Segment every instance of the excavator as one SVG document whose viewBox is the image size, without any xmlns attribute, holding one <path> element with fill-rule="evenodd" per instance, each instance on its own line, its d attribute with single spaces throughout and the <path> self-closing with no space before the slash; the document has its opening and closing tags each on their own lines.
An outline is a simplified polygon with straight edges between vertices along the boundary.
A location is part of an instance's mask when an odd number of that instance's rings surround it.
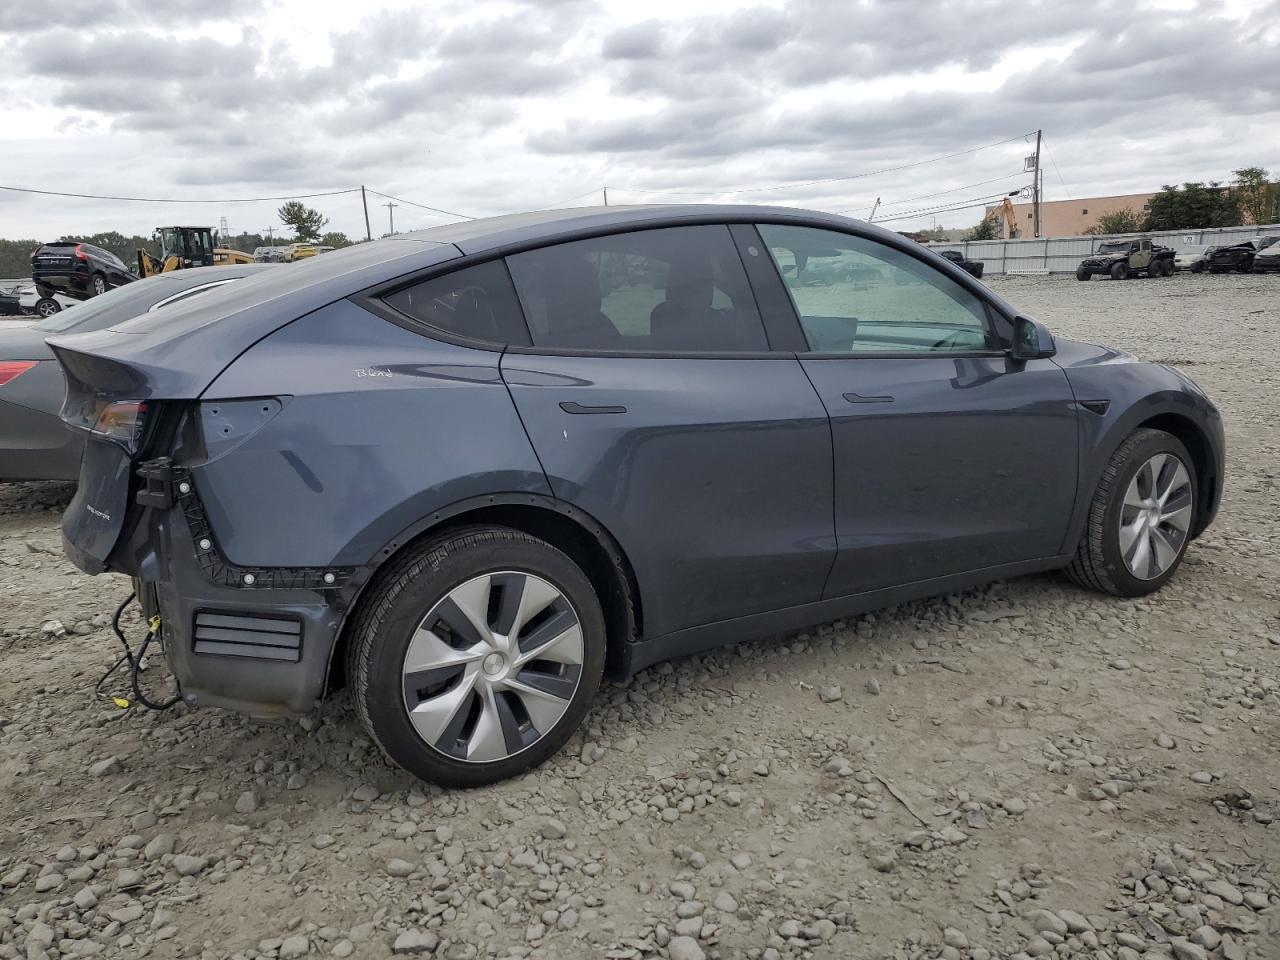
<svg viewBox="0 0 1280 960">
<path fill-rule="evenodd" d="M 208 266 L 250 263 L 254 262 L 252 255 L 231 248 L 214 247 L 212 227 L 166 226 L 156 228 L 154 235 L 161 245 L 161 256 L 157 257 L 145 250 L 137 249 L 138 276 L 147 277 L 186 268 Z"/>
<path fill-rule="evenodd" d="M 1004 221 L 1005 231 L 1004 239 L 1014 239 L 1020 234 L 1016 223 L 1015 212 L 1010 199 L 1006 195 L 999 205 L 988 208 L 988 214 Z"/>
</svg>

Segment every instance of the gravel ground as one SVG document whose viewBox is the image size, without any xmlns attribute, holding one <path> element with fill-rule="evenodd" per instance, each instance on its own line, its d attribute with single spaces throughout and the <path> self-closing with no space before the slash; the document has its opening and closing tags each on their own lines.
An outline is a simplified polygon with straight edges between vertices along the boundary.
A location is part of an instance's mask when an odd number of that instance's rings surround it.
<svg viewBox="0 0 1280 960">
<path fill-rule="evenodd" d="M 1063 956 L 1120 959 L 1280 958 L 1280 559 L 1280 426 L 1279 277 L 1186 277 L 1080 284 L 1072 279 L 992 278 L 991 285 L 1065 336 L 1096 340 L 1185 367 L 1221 404 L 1228 428 L 1228 475 L 1222 514 L 1163 593 L 1136 603 L 1089 595 L 1055 576 L 1024 578 L 830 625 L 784 642 L 751 644 L 647 671 L 628 686 L 605 689 L 582 737 L 536 773 L 490 789 L 448 793 L 421 786 L 384 763 L 340 700 L 307 718 L 265 723 L 212 711 L 145 714 L 93 700 L 92 686 L 116 653 L 107 620 L 126 583 L 80 575 L 59 556 L 57 519 L 71 492 L 59 484 L 0 487 L 0 958 L 389 956 L 601 958 L 969 958 Z"/>
</svg>

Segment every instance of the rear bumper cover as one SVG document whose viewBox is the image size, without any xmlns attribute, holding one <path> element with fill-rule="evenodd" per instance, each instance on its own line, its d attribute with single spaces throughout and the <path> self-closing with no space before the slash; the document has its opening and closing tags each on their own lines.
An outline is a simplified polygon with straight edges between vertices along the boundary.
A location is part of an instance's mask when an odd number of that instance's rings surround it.
<svg viewBox="0 0 1280 960">
<path fill-rule="evenodd" d="M 151 592 L 161 619 L 161 634 L 168 663 L 180 685 L 183 700 L 191 706 L 210 705 L 251 713 L 308 712 L 323 698 L 332 653 L 341 622 L 340 606 L 331 592 L 305 589 L 279 589 L 215 583 L 199 560 L 199 550 L 183 512 L 178 507 L 165 511 L 152 511 L 150 540 L 156 551 L 143 556 L 136 578 L 141 591 Z M 198 614 L 204 618 L 260 618 L 297 623 L 299 635 L 295 648 L 265 656 L 251 645 L 200 643 L 204 651 L 197 650 L 195 623 Z"/>
</svg>

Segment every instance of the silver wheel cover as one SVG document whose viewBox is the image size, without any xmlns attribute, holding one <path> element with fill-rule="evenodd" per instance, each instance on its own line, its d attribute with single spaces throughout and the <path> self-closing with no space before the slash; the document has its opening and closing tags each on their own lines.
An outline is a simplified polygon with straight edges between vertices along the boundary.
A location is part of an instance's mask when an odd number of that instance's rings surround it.
<svg viewBox="0 0 1280 960">
<path fill-rule="evenodd" d="M 1188 538 L 1193 511 L 1191 478 L 1185 464 L 1174 454 L 1160 453 L 1147 460 L 1134 475 L 1127 487 L 1119 521 L 1119 544 L 1121 555 L 1130 573 L 1140 580 L 1151 580 L 1165 573 L 1176 561 Z"/>
<path fill-rule="evenodd" d="M 562 719 L 578 687 L 585 653 L 580 618 L 566 596 L 547 580 L 526 572 L 506 571 L 476 576 L 454 587 L 422 618 L 409 643 L 402 668 L 404 705 L 416 733 L 428 746 L 454 759 L 477 763 L 502 760 L 528 749 L 544 737 Z"/>
</svg>

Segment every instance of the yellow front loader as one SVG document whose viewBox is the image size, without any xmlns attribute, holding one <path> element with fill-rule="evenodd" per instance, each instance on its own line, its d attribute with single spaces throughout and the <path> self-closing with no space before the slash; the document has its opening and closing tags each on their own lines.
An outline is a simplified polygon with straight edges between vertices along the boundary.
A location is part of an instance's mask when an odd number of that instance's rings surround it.
<svg viewBox="0 0 1280 960">
<path fill-rule="evenodd" d="M 145 277 L 187 268 L 207 266 L 250 263 L 254 262 L 252 255 L 233 249 L 213 246 L 212 227 L 169 226 L 157 228 L 155 234 L 161 245 L 161 256 L 157 257 L 145 250 L 137 249 L 138 276 Z"/>
</svg>

